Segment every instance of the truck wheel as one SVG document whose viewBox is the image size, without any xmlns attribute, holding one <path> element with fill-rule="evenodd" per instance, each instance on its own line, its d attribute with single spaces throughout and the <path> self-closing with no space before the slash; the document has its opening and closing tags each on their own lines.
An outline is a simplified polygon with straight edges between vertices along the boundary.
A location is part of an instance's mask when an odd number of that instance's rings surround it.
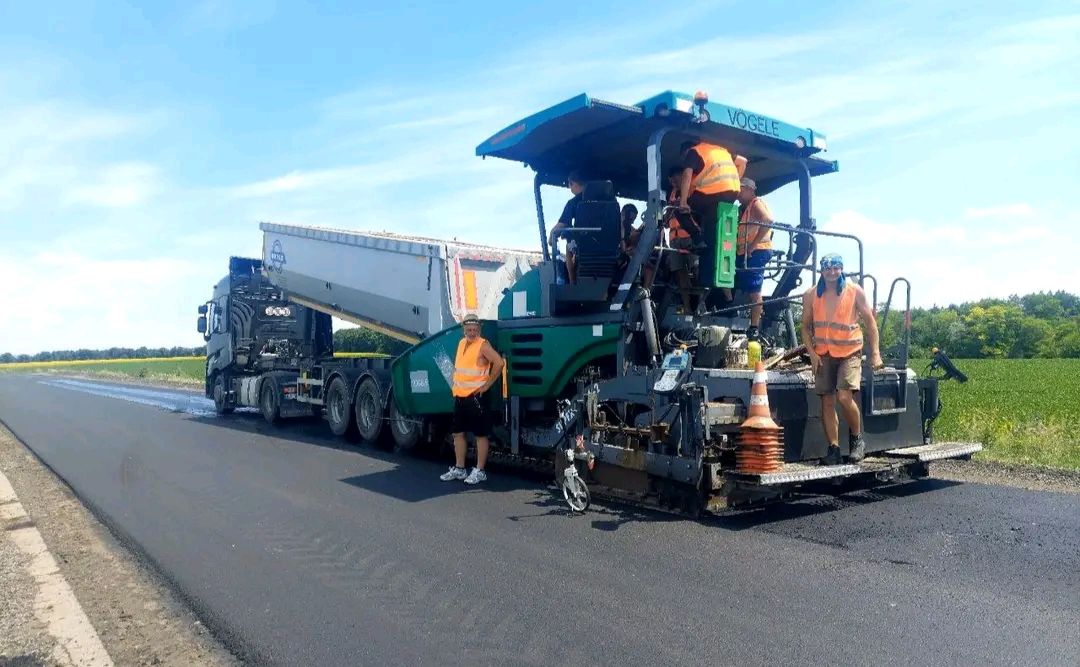
<svg viewBox="0 0 1080 667">
<path fill-rule="evenodd" d="M 325 411 L 326 419 L 330 426 L 332 432 L 337 436 L 355 436 L 357 428 L 352 416 L 352 405 L 347 384 L 343 378 L 335 375 L 327 390 L 325 400 Z"/>
<path fill-rule="evenodd" d="M 420 442 L 424 431 L 423 419 L 403 414 L 398 409 L 392 393 L 389 400 L 390 431 L 397 451 L 406 452 L 413 450 Z"/>
<path fill-rule="evenodd" d="M 362 381 L 356 395 L 355 408 L 355 420 L 359 435 L 367 443 L 376 443 L 383 430 L 384 418 L 384 410 L 379 390 L 377 384 L 372 378 L 368 377 Z"/>
<path fill-rule="evenodd" d="M 224 415 L 231 414 L 235 408 L 227 402 L 227 389 L 225 383 L 225 379 L 222 374 L 218 374 L 214 380 L 213 395 L 215 410 L 218 415 Z"/>
<path fill-rule="evenodd" d="M 267 379 L 262 382 L 260 393 L 260 409 L 263 416 L 266 421 L 271 424 L 275 424 L 280 420 L 279 401 L 276 383 L 273 380 Z"/>
</svg>

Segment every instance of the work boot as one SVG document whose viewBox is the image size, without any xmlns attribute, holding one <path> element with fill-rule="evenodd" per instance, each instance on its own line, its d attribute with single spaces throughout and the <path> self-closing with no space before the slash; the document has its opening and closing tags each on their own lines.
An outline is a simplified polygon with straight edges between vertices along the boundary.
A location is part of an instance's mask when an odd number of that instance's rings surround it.
<svg viewBox="0 0 1080 667">
<path fill-rule="evenodd" d="M 862 434 L 849 436 L 849 455 L 848 457 L 851 462 L 859 462 L 865 458 L 865 443 Z"/>
<path fill-rule="evenodd" d="M 821 465 L 826 466 L 832 466 L 841 465 L 843 461 L 839 446 L 834 444 L 828 446 L 826 455 L 821 460 Z"/>
</svg>

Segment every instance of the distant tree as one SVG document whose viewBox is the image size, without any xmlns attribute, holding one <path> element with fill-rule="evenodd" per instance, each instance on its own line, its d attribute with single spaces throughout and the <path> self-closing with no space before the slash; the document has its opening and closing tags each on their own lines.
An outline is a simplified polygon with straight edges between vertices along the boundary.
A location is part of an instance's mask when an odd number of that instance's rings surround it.
<svg viewBox="0 0 1080 667">
<path fill-rule="evenodd" d="M 360 327 L 355 328 L 340 329 L 334 333 L 334 349 L 338 352 L 352 352 L 379 353 L 393 355 L 399 354 L 409 347 L 409 345 L 388 336 Z"/>
</svg>

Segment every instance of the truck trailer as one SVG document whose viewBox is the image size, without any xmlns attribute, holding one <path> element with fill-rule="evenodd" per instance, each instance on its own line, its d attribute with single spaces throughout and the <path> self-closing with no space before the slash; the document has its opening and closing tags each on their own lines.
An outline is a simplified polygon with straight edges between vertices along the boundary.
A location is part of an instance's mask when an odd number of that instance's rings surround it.
<svg viewBox="0 0 1080 667">
<path fill-rule="evenodd" d="M 323 414 L 333 432 L 375 442 L 389 437 L 400 451 L 446 444 L 453 406 L 451 384 L 461 317 L 472 312 L 482 319 L 482 333 L 508 361 L 504 378 L 482 397 L 496 419 L 492 449 L 505 459 L 549 466 L 572 509 L 584 510 L 592 493 L 692 514 L 779 499 L 809 484 L 887 484 L 927 476 L 931 460 L 969 457 L 982 448 L 978 443 L 936 442 L 932 425 L 940 410 L 938 378 L 909 368 L 910 284 L 904 277 L 891 281 L 880 318 L 903 317 L 900 339 L 883 351 L 884 369 L 863 364 L 860 399 L 867 456 L 862 461 L 822 466 L 827 444 L 821 428 L 821 410 L 793 314 L 804 288 L 816 282 L 820 242 L 844 244 L 851 269 L 845 273 L 878 301 L 878 281 L 866 269 L 857 235 L 818 230 L 811 210 L 811 180 L 838 171 L 837 162 L 825 158 L 826 138 L 819 132 L 695 96 L 668 91 L 631 106 L 579 95 L 508 126 L 477 146 L 476 155 L 521 162 L 532 170 L 540 250 L 513 250 L 379 232 L 338 230 L 263 222 L 263 258 L 234 258 L 210 301 L 200 307 L 199 329 L 207 340 L 206 391 L 222 414 L 238 406 L 257 407 L 267 420 Z M 748 159 L 746 171 L 762 197 L 789 185 L 798 202 L 798 221 L 771 224 L 777 242 L 765 271 L 775 289 L 764 300 L 760 340 L 767 370 L 748 368 L 748 305 L 727 297 L 737 271 L 735 207 L 720 206 L 718 220 L 703 221 L 710 243 L 699 255 L 691 287 L 697 307 L 687 312 L 664 258 L 673 252 L 665 229 L 670 213 L 662 175 L 680 160 L 680 146 L 689 140 L 721 145 Z M 565 187 L 571 170 L 587 175 L 574 226 L 565 233 L 575 243 L 576 275 L 570 281 L 563 257 L 549 247 L 542 190 Z M 331 315 L 412 344 L 396 358 L 335 358 Z M 763 436 L 747 422 L 755 380 L 767 383 L 768 412 L 776 428 Z M 617 198 L 645 202 L 637 244 L 627 253 Z"/>
</svg>

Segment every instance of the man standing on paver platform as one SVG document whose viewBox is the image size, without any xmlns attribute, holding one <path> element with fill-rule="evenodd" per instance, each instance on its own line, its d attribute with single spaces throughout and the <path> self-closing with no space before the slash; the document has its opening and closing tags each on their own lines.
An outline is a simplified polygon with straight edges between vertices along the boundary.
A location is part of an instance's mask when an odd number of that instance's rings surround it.
<svg viewBox="0 0 1080 667">
<path fill-rule="evenodd" d="M 837 254 L 827 254 L 820 259 L 821 277 L 816 286 L 805 293 L 803 298 L 802 335 L 810 357 L 815 377 L 815 390 L 821 397 L 821 418 L 828 444 L 826 456 L 822 460 L 823 465 L 838 465 L 843 462 L 838 443 L 839 424 L 836 409 L 838 401 L 849 429 L 849 461 L 858 462 L 865 456 L 865 445 L 862 434 L 861 415 L 853 393 L 860 389 L 863 334 L 857 319 L 863 320 L 871 352 L 869 362 L 874 369 L 882 366 L 875 315 L 861 287 L 844 279 L 842 257 Z"/>
</svg>

